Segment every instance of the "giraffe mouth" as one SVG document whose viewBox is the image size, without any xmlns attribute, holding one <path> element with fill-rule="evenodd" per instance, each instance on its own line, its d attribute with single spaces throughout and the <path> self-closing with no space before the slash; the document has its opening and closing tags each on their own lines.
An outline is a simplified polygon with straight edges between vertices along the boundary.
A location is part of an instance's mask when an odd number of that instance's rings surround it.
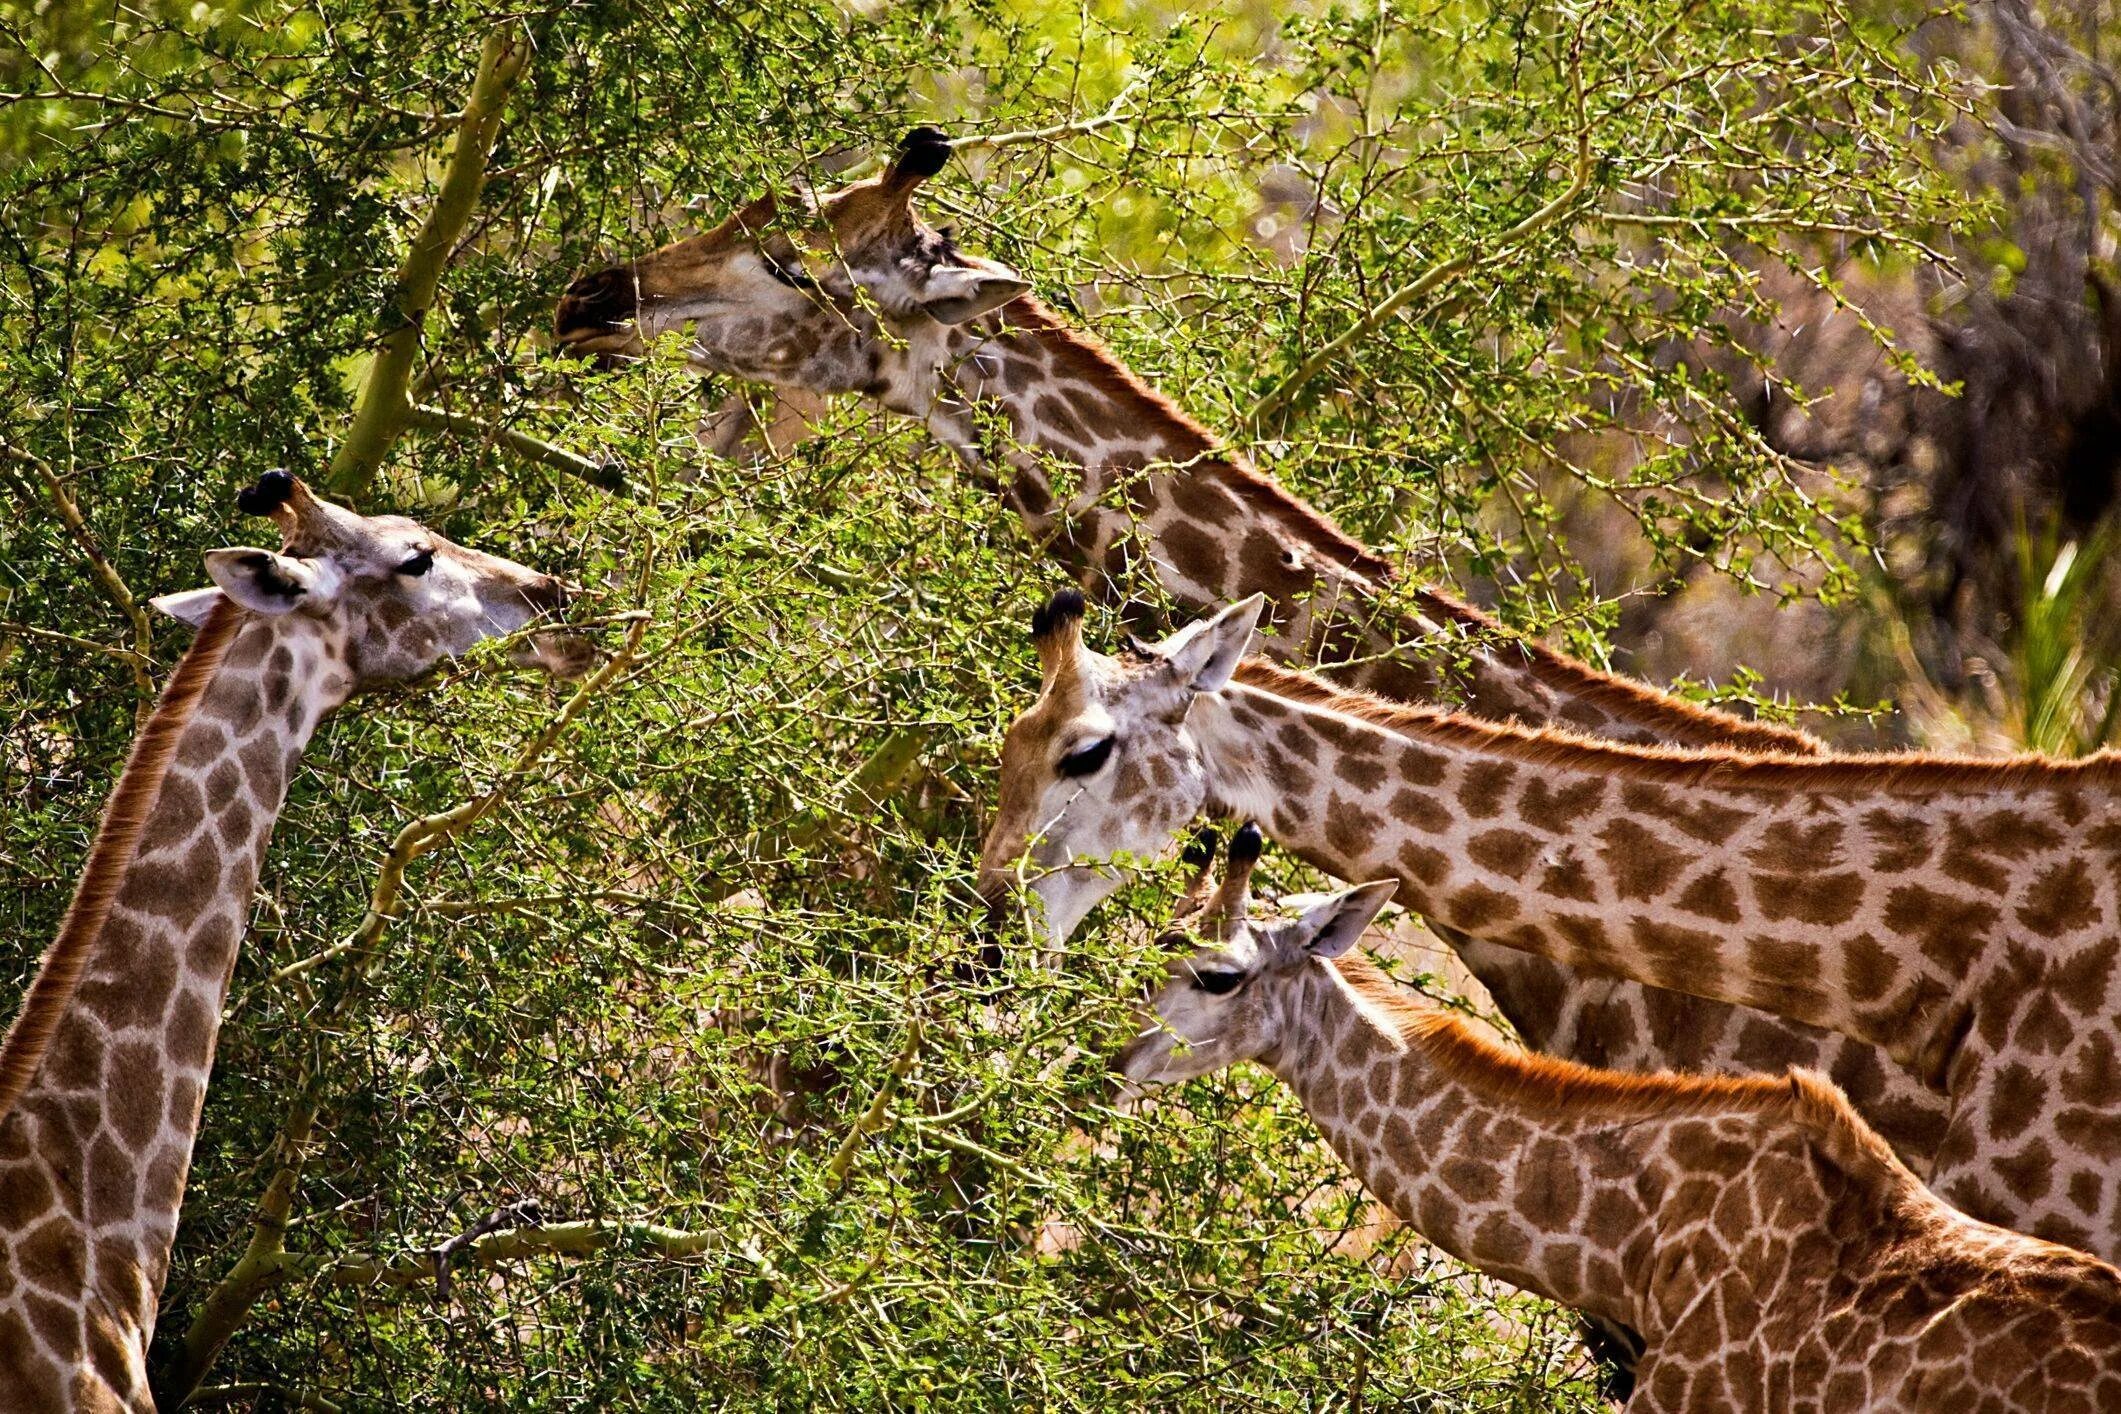
<svg viewBox="0 0 2121 1414">
<path fill-rule="evenodd" d="M 1114 1054 L 1108 1068 L 1108 1078 L 1114 1104 L 1130 1099 L 1137 1099 L 1158 1087 L 1158 1082 L 1136 1074 L 1140 1064 L 1168 1048 L 1171 1038 L 1161 1027 L 1152 1024 Z"/>
<path fill-rule="evenodd" d="M 599 661 L 601 653 L 594 643 L 582 635 L 565 629 L 533 630 L 508 648 L 508 659 L 514 666 L 541 671 L 557 679 L 572 681 L 586 677 Z"/>
</svg>

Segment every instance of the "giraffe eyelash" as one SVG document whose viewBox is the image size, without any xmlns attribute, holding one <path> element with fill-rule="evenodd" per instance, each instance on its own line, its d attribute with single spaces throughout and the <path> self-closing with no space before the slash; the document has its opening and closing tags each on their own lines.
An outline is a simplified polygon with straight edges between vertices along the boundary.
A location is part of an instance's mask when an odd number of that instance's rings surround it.
<svg viewBox="0 0 2121 1414">
<path fill-rule="evenodd" d="M 1067 753 L 1058 762 L 1059 773 L 1064 777 L 1081 778 L 1094 774 L 1105 764 L 1113 749 L 1115 742 L 1113 737 L 1107 737 Z"/>
<path fill-rule="evenodd" d="M 808 274 L 799 270 L 791 270 L 769 257 L 763 260 L 768 273 L 778 282 L 790 288 L 800 290 L 815 290 L 818 286 L 817 280 Z"/>
</svg>

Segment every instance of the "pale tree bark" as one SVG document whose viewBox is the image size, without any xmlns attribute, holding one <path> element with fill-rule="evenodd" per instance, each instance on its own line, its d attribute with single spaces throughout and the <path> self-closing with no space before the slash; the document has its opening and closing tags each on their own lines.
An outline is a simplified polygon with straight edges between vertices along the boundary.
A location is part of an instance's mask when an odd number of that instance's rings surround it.
<svg viewBox="0 0 2121 1414">
<path fill-rule="evenodd" d="M 530 39 L 518 25 L 494 31 L 484 43 L 479 68 L 457 126 L 457 138 L 436 199 L 399 267 L 383 333 L 360 390 L 352 427 L 331 460 L 328 481 L 333 490 L 358 502 L 365 497 L 390 449 L 413 415 L 408 392 L 428 313 L 436 299 L 444 271 L 476 205 L 507 101 L 530 59 Z"/>
</svg>

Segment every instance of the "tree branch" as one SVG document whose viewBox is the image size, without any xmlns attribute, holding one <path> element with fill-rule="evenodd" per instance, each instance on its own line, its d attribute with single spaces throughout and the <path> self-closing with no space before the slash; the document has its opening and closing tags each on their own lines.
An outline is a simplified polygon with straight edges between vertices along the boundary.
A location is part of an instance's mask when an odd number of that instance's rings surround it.
<svg viewBox="0 0 2121 1414">
<path fill-rule="evenodd" d="M 663 1258 L 681 1259 L 706 1255 L 727 1243 L 720 1232 L 683 1230 L 642 1221 L 587 1220 L 568 1223 L 510 1228 L 485 1235 L 457 1250 L 452 1265 L 489 1267 L 507 1261 L 536 1256 L 586 1256 L 624 1244 L 639 1246 Z M 281 1254 L 276 1277 L 304 1277 L 341 1286 L 384 1286 L 407 1289 L 435 1279 L 433 1247 L 391 1258 Z"/>
<path fill-rule="evenodd" d="M 1245 429 L 1257 437 L 1271 418 L 1286 408 L 1322 370 L 1408 305 L 1424 297 L 1473 266 L 1474 254 L 1462 253 L 1434 263 L 1416 279 L 1395 290 L 1341 334 L 1313 351 L 1291 374 L 1259 400 L 1244 418 Z M 1484 258 L 1490 259 L 1553 223 L 1567 212 L 1587 187 L 1591 170 L 1591 132 L 1584 110 L 1580 48 L 1583 36 L 1579 29 L 1573 77 L 1577 110 L 1576 154 L 1570 176 L 1562 190 L 1536 210 L 1500 234 Z"/>
<path fill-rule="evenodd" d="M 216 1356 L 264 1292 L 281 1279 L 285 1257 L 284 1245 L 290 1212 L 315 1114 L 315 1104 L 305 1095 L 292 1109 L 275 1142 L 277 1166 L 259 1202 L 250 1238 L 241 1257 L 201 1304 L 183 1338 L 177 1365 L 157 1384 L 156 1399 L 158 1408 L 182 1409 L 196 1391 Z"/>
<path fill-rule="evenodd" d="M 104 552 L 61 477 L 41 458 L 9 443 L 0 442 L 0 455 L 30 470 L 42 483 L 66 531 L 86 558 L 92 576 L 104 593 L 131 624 L 132 648 L 121 652 L 130 667 L 139 693 L 151 702 L 157 692 L 151 671 L 152 625 L 148 615 Z"/>
<path fill-rule="evenodd" d="M 405 425 L 419 430 L 452 432 L 459 435 L 491 441 L 535 463 L 553 467 L 611 492 L 624 491 L 624 482 L 617 467 L 595 461 L 525 433 L 463 414 L 421 403 L 408 403 L 405 410 Z"/>
<path fill-rule="evenodd" d="M 413 412 L 408 390 L 427 315 L 436 298 L 441 276 L 476 204 L 506 102 L 530 58 L 530 39 L 518 25 L 510 25 L 491 33 L 483 46 L 480 65 L 458 125 L 458 136 L 435 202 L 400 265 L 392 298 L 393 321 L 383 335 L 363 382 L 351 429 L 332 459 L 327 482 L 334 490 L 357 499 L 364 497 L 389 450 Z"/>
<path fill-rule="evenodd" d="M 436 1281 L 452 1267 L 491 1267 L 507 1261 L 540 1256 L 587 1256 L 625 1244 L 644 1249 L 666 1259 L 701 1257 L 727 1244 L 720 1232 L 683 1230 L 640 1220 L 586 1220 L 571 1223 L 509 1227 L 472 1238 L 468 1233 L 428 1248 L 387 1258 L 291 1253 L 276 1244 L 269 1252 L 248 1253 L 208 1301 L 220 1298 L 240 1272 L 244 1280 L 241 1309 L 224 1306 L 239 1322 L 266 1291 L 294 1278 L 340 1286 L 406 1289 Z M 198 1383 L 206 1364 L 194 1366 L 193 1341 L 201 1330 L 197 1321 L 185 1341 L 185 1363 L 158 1398 L 158 1408 L 180 1410 L 199 1397 Z M 218 1343 L 202 1357 L 208 1363 L 219 1348 Z M 436 1255 L 447 1250 L 447 1260 L 439 1263 Z M 235 1327 L 220 1332 L 223 1340 Z"/>
<path fill-rule="evenodd" d="M 322 1067 L 312 1064 L 299 1079 L 298 1095 L 275 1141 L 276 1166 L 259 1203 L 246 1251 L 201 1303 L 185 1335 L 177 1365 L 159 1385 L 162 1407 L 181 1408 L 206 1375 L 220 1349 L 247 1319 L 256 1302 L 292 1268 L 283 1244 L 317 1106 L 316 1098 Z M 601 689 L 636 662 L 647 619 L 635 618 L 623 646 L 577 689 L 551 720 L 522 747 L 493 788 L 453 808 L 410 822 L 399 831 L 381 867 L 361 923 L 344 941 L 274 973 L 276 983 L 296 979 L 338 957 L 352 955 L 358 967 L 366 963 L 394 917 L 407 869 L 413 861 L 465 831 L 511 796 Z M 327 1034 L 357 991 L 349 987 L 332 1007 L 311 1019 L 316 1034 Z M 428 1253 L 428 1275 L 433 1276 L 432 1253 Z"/>
<path fill-rule="evenodd" d="M 844 1185 L 851 1171 L 854 1158 L 864 1140 L 883 1127 L 888 1117 L 889 1106 L 918 1057 L 923 1031 L 921 1019 L 917 1014 L 909 1021 L 905 1040 L 898 1055 L 894 1058 L 868 1107 L 851 1128 L 827 1166 L 835 1194 Z"/>
</svg>

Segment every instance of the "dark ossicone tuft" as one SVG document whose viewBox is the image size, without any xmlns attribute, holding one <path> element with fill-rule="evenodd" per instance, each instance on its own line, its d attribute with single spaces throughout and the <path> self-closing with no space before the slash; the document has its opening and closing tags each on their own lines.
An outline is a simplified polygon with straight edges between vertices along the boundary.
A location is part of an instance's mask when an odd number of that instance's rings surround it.
<svg viewBox="0 0 2121 1414">
<path fill-rule="evenodd" d="M 1228 847 L 1228 860 L 1233 867 L 1257 862 L 1263 851 L 1263 835 L 1256 822 L 1246 821 L 1232 838 Z"/>
<path fill-rule="evenodd" d="M 1190 869 L 1199 870 L 1208 866 L 1214 859 L 1218 843 L 1218 837 L 1213 825 L 1203 824 L 1196 827 L 1189 838 L 1181 853 L 1181 862 Z"/>
<path fill-rule="evenodd" d="M 262 473 L 255 484 L 239 493 L 237 500 L 239 510 L 249 515 L 266 515 L 287 502 L 293 494 L 295 483 L 294 477 L 286 470 L 275 468 Z"/>
<path fill-rule="evenodd" d="M 925 125 L 912 128 L 901 140 L 892 169 L 896 175 L 923 179 L 933 177 L 946 165 L 951 154 L 949 139 L 940 129 Z"/>
<path fill-rule="evenodd" d="M 1034 641 L 1041 641 L 1075 623 L 1079 623 L 1085 615 L 1086 607 L 1084 597 L 1078 590 L 1070 588 L 1056 592 L 1034 613 L 1031 623 L 1031 634 Z"/>
</svg>

